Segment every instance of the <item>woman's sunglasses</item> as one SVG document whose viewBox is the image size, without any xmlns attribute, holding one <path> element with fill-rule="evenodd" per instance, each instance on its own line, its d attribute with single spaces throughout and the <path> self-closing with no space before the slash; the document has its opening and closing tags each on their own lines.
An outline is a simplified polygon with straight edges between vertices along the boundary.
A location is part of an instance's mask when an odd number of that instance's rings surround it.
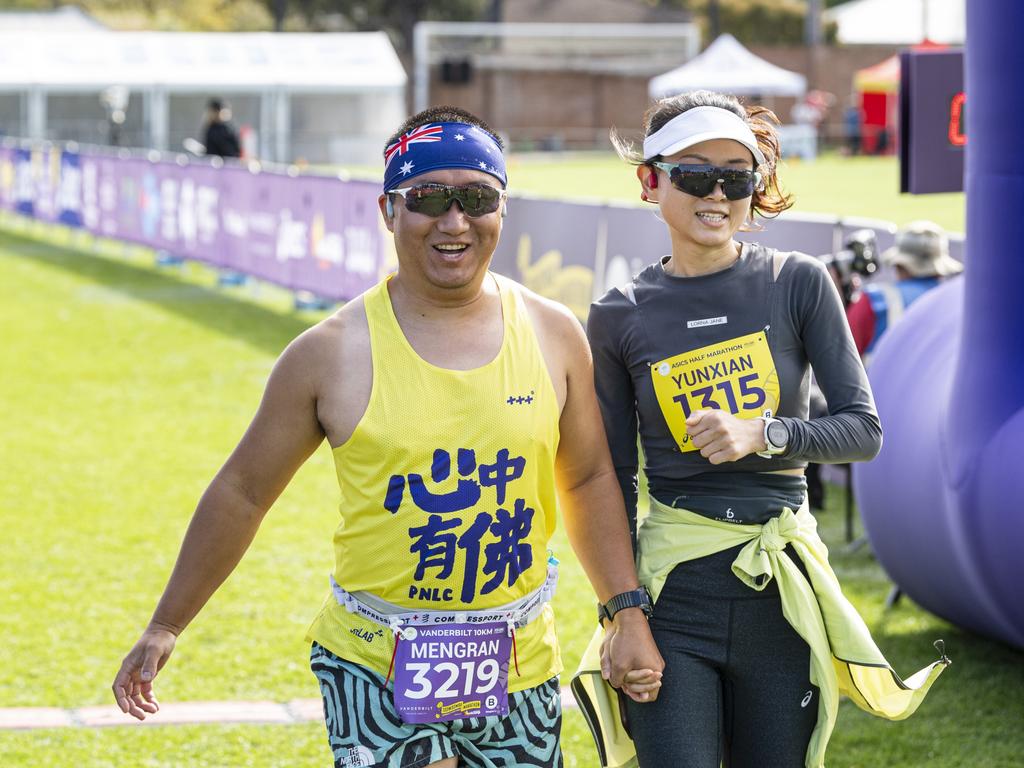
<svg viewBox="0 0 1024 768">
<path fill-rule="evenodd" d="M 476 218 L 497 211 L 506 192 L 485 184 L 475 184 L 463 186 L 453 186 L 438 184 L 425 184 L 417 186 L 390 190 L 387 194 L 396 194 L 403 197 L 406 210 L 432 217 L 442 216 L 450 207 L 456 200 L 464 212 L 470 217 Z"/>
<path fill-rule="evenodd" d="M 696 197 L 705 197 L 711 194 L 717 185 L 721 184 L 726 198 L 733 201 L 750 197 L 761 184 L 761 174 L 753 170 L 705 165 L 677 164 L 664 162 L 651 162 L 649 164 L 668 172 L 672 186 L 679 190 Z"/>
</svg>

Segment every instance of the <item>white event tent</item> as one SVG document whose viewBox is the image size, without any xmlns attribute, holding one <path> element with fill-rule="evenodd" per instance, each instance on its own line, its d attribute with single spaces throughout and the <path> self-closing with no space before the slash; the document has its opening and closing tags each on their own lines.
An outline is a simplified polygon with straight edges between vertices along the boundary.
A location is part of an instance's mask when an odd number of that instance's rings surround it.
<svg viewBox="0 0 1024 768">
<path fill-rule="evenodd" d="M 123 145 L 178 151 L 186 138 L 200 138 L 206 100 L 216 96 L 232 104 L 234 124 L 247 127 L 256 138 L 254 150 L 266 161 L 291 162 L 301 158 L 313 162 L 372 162 L 378 158 L 388 134 L 405 118 L 406 74 L 385 32 L 322 34 L 254 33 L 92 32 L 0 31 L 0 132 L 36 139 L 69 140 L 107 144 L 113 132 L 100 96 L 111 88 L 129 95 L 119 139 Z"/>
<path fill-rule="evenodd" d="M 652 78 L 649 82 L 649 95 L 656 99 L 698 89 L 706 89 L 741 96 L 786 96 L 801 97 L 806 91 L 806 79 L 803 75 L 783 69 L 760 58 L 749 51 L 730 34 L 723 34 L 710 44 L 707 49 L 682 66 Z"/>
<path fill-rule="evenodd" d="M 851 0 L 828 9 L 823 15 L 824 21 L 837 23 L 837 40 L 843 44 L 871 44 L 912 45 L 927 40 L 937 43 L 960 45 L 964 44 L 966 27 L 966 0 Z"/>
</svg>

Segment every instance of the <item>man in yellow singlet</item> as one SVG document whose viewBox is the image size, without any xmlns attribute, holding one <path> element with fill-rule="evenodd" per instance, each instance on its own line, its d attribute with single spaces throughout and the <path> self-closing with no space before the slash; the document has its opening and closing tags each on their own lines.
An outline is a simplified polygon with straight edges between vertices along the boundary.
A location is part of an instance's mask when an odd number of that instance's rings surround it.
<svg viewBox="0 0 1024 768">
<path fill-rule="evenodd" d="M 606 625 L 605 668 L 612 683 L 638 702 L 656 699 L 663 664 L 647 625 L 650 601 L 637 580 L 622 498 L 608 452 L 593 384 L 592 360 L 583 330 L 569 310 L 489 271 L 507 203 L 503 146 L 491 129 L 466 111 L 444 106 L 419 113 L 405 122 L 386 145 L 381 214 L 394 237 L 399 270 L 290 343 L 276 364 L 253 422 L 199 502 L 166 589 L 147 628 L 124 660 L 112 687 L 121 711 L 141 720 L 159 711 L 152 682 L 173 651 L 176 639 L 241 559 L 266 513 L 299 467 L 325 439 L 331 444 L 339 479 L 341 520 L 334 536 L 336 561 L 323 606 L 309 629 L 312 669 L 320 684 L 334 765 L 433 768 L 560 765 L 560 657 L 550 604 L 558 565 L 546 550 L 560 507 L 569 538 L 598 596 Z"/>
</svg>

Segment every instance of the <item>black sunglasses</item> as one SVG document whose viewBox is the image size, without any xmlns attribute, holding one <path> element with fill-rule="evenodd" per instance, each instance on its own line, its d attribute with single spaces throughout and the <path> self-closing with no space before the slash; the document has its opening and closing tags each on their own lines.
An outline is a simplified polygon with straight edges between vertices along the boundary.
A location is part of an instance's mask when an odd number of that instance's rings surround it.
<svg viewBox="0 0 1024 768">
<path fill-rule="evenodd" d="M 721 184 L 726 198 L 733 201 L 750 197 L 761 184 L 761 174 L 753 170 L 705 165 L 678 164 L 665 162 L 651 162 L 649 164 L 668 172 L 672 186 L 679 190 L 696 197 L 705 197 L 711 194 L 717 185 Z"/>
<path fill-rule="evenodd" d="M 466 215 L 475 218 L 497 211 L 506 192 L 485 184 L 475 184 L 463 186 L 453 186 L 438 184 L 425 184 L 412 187 L 389 190 L 388 195 L 395 194 L 403 197 L 406 210 L 432 217 L 439 217 L 449 209 L 453 202 L 457 201 Z"/>
</svg>

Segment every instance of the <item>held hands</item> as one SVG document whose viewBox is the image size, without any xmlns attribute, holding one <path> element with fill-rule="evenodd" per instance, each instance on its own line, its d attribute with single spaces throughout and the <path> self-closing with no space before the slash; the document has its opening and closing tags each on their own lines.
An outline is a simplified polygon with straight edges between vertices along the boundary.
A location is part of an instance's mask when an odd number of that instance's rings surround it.
<svg viewBox="0 0 1024 768">
<path fill-rule="evenodd" d="M 661 684 L 662 672 L 665 664 L 651 634 L 647 619 L 638 608 L 619 610 L 611 622 L 606 624 L 606 633 L 601 649 L 602 677 L 614 687 L 619 688 L 635 702 L 652 702 L 657 698 Z"/>
<path fill-rule="evenodd" d="M 711 464 L 718 464 L 735 461 L 753 453 L 765 450 L 764 431 L 764 422 L 760 419 L 740 419 L 724 410 L 696 410 L 686 420 L 686 429 L 692 443 Z"/>
<path fill-rule="evenodd" d="M 166 629 L 151 627 L 146 629 L 124 660 L 115 678 L 112 688 L 117 703 L 121 711 L 143 721 L 147 714 L 155 714 L 160 708 L 153 692 L 153 679 L 166 662 L 173 650 L 176 639 L 175 633 Z"/>
</svg>

